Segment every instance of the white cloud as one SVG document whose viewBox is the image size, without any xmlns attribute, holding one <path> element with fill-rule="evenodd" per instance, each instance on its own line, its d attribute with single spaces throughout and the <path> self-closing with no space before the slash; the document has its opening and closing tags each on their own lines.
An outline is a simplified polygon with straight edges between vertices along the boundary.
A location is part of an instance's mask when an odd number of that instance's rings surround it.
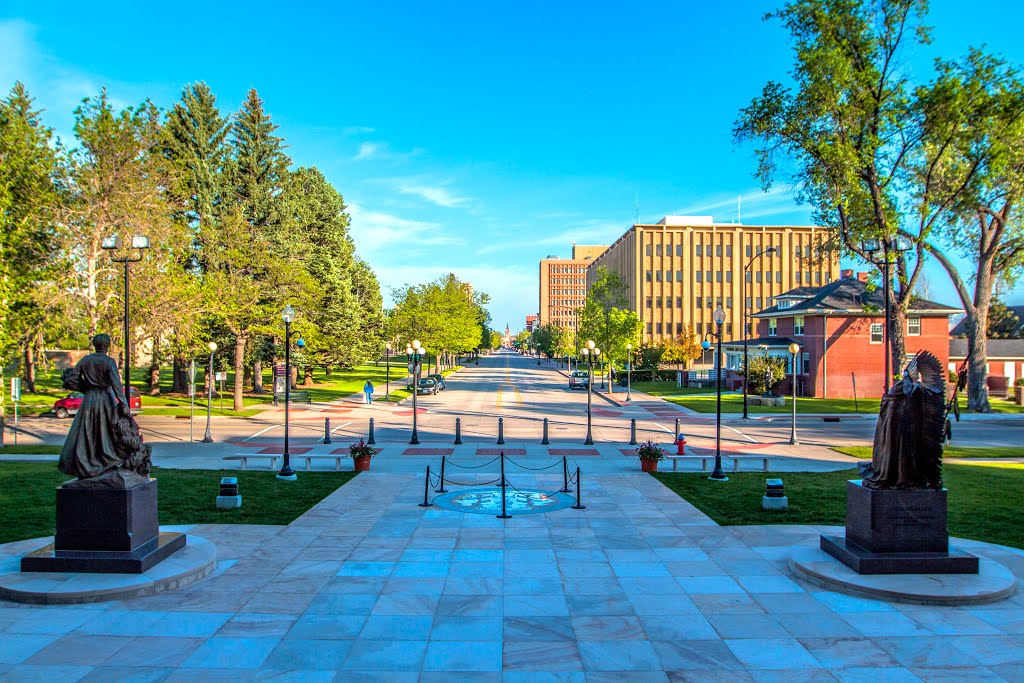
<svg viewBox="0 0 1024 683">
<path fill-rule="evenodd" d="M 435 246 L 452 244 L 456 240 L 442 231 L 441 226 L 436 223 L 404 218 L 391 214 L 366 210 L 359 205 L 352 203 L 347 209 L 351 219 L 350 231 L 360 253 L 365 256 L 372 253 L 382 254 L 390 250 L 404 250 L 419 248 L 425 246 Z"/>
<path fill-rule="evenodd" d="M 354 161 L 371 159 L 378 155 L 383 146 L 376 143 L 368 142 L 364 142 L 360 144 L 358 152 L 353 158 Z"/>
<path fill-rule="evenodd" d="M 465 205 L 467 201 L 464 197 L 460 197 L 453 194 L 443 187 L 414 184 L 415 185 L 399 185 L 397 189 L 401 193 L 416 196 L 436 205 L 447 208 L 453 208 Z"/>
<path fill-rule="evenodd" d="M 395 160 L 402 160 L 411 158 L 422 154 L 424 150 L 421 148 L 415 148 L 408 152 L 399 152 L 392 150 L 386 142 L 379 142 L 367 141 L 361 143 L 357 152 L 353 159 L 357 161 L 376 160 L 374 161 Z M 363 132 L 369 132 L 373 129 L 366 128 Z"/>
</svg>

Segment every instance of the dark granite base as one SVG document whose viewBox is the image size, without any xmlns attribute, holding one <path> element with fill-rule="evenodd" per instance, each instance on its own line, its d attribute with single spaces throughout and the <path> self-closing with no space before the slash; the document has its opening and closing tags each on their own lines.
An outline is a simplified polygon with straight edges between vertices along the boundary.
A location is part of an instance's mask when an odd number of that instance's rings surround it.
<svg viewBox="0 0 1024 683">
<path fill-rule="evenodd" d="M 822 535 L 820 539 L 821 549 L 858 573 L 864 575 L 910 574 L 977 574 L 979 570 L 979 558 L 956 548 L 949 548 L 948 552 L 907 552 L 875 553 L 841 536 L 828 536 Z"/>
<path fill-rule="evenodd" d="M 178 532 L 160 532 L 158 537 L 132 551 L 74 550 L 55 550 L 52 544 L 22 557 L 21 564 L 21 572 L 109 573 L 141 574 L 186 546 L 186 534 Z"/>
<path fill-rule="evenodd" d="M 81 487 L 69 488 L 61 487 L 56 490 L 56 519 L 55 548 L 60 551 L 73 551 L 134 552 L 153 544 L 159 534 L 158 513 L 158 481 L 150 478 L 145 484 L 126 489 L 89 488 Z"/>
<path fill-rule="evenodd" d="M 877 554 L 908 553 L 946 553 L 948 549 L 947 510 L 947 492 L 943 490 L 917 489 L 913 490 L 896 490 L 874 489 L 863 486 L 860 481 L 848 481 L 847 489 L 846 540 L 864 549 Z"/>
</svg>

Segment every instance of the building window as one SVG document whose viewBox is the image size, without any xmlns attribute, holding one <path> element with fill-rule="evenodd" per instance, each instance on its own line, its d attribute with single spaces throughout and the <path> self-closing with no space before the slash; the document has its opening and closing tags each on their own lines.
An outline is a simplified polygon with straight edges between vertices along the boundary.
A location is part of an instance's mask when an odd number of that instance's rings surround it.
<svg viewBox="0 0 1024 683">
<path fill-rule="evenodd" d="M 712 297 L 708 296 L 707 298 L 706 296 L 706 308 L 708 309 L 712 309 L 713 307 Z"/>
<path fill-rule="evenodd" d="M 647 297 L 646 300 L 646 308 L 651 308 L 652 306 L 652 297 Z"/>
<path fill-rule="evenodd" d="M 703 248 L 701 244 L 696 244 L 695 247 L 695 255 L 699 257 L 703 256 Z"/>
<path fill-rule="evenodd" d="M 725 279 L 727 283 L 731 283 L 733 281 L 732 278 L 732 271 L 726 271 L 725 278 Z"/>
<path fill-rule="evenodd" d="M 798 271 L 795 274 L 795 283 L 799 285 L 801 282 L 801 273 L 802 272 Z"/>
<path fill-rule="evenodd" d="M 811 255 L 811 247 L 807 245 L 804 249 L 804 257 L 809 259 Z"/>
<path fill-rule="evenodd" d="M 747 258 L 752 257 L 752 245 L 747 244 L 745 248 L 745 254 Z"/>
<path fill-rule="evenodd" d="M 821 273 L 822 272 L 818 271 L 816 272 L 815 273 L 815 284 L 820 285 L 822 280 Z"/>
<path fill-rule="evenodd" d="M 875 344 L 881 344 L 883 340 L 883 323 L 872 323 L 870 327 L 870 343 Z"/>
<path fill-rule="evenodd" d="M 711 282 L 713 281 L 712 276 L 712 271 L 705 271 L 705 277 L 706 281 L 710 283 Z"/>
<path fill-rule="evenodd" d="M 678 257 L 682 257 L 683 255 L 683 246 L 684 245 L 680 244 L 676 246 L 676 256 Z"/>
<path fill-rule="evenodd" d="M 810 356 L 809 352 L 803 352 L 802 355 L 799 371 L 800 374 L 803 374 L 807 372 L 807 369 L 810 365 Z"/>
<path fill-rule="evenodd" d="M 680 297 L 676 297 L 676 308 L 682 308 L 683 297 L 679 296 Z"/>
<path fill-rule="evenodd" d="M 653 276 L 653 272 L 651 271 L 646 271 L 645 276 L 646 281 L 648 282 L 652 282 Z"/>
<path fill-rule="evenodd" d="M 703 280 L 703 272 L 698 270 L 695 274 L 695 281 L 698 282 L 702 282 Z"/>
<path fill-rule="evenodd" d="M 758 296 L 760 297 L 756 297 L 756 309 L 759 310 L 762 308 L 762 297 Z"/>
<path fill-rule="evenodd" d="M 658 282 L 662 282 L 662 271 L 658 270 L 660 271 L 656 271 L 656 281 Z"/>
<path fill-rule="evenodd" d="M 769 336 L 776 336 L 777 332 L 777 318 L 770 318 L 768 322 L 768 327 L 769 333 L 768 331 Z"/>
<path fill-rule="evenodd" d="M 656 330 L 657 334 L 662 334 L 663 330 L 663 325 L 661 322 L 657 322 L 659 323 L 656 323 Z"/>
<path fill-rule="evenodd" d="M 647 334 L 650 335 L 653 333 L 653 324 L 649 322 L 647 324 Z"/>
<path fill-rule="evenodd" d="M 921 331 L 921 318 L 918 316 L 912 316 L 908 318 L 908 335 L 912 336 L 916 336 L 920 335 Z"/>
<path fill-rule="evenodd" d="M 752 307 L 752 297 L 746 297 L 745 300 L 745 307 L 749 312 Z"/>
<path fill-rule="evenodd" d="M 726 300 L 725 307 L 727 309 L 731 309 L 732 307 L 732 298 L 727 296 L 725 302 Z"/>
<path fill-rule="evenodd" d="M 668 270 L 666 271 L 665 272 L 665 281 L 668 282 L 672 282 L 673 280 L 673 275 L 672 271 Z"/>
<path fill-rule="evenodd" d="M 697 323 L 696 326 L 696 333 L 699 337 L 703 335 L 703 323 Z"/>
<path fill-rule="evenodd" d="M 750 283 L 752 279 L 752 275 L 751 272 L 747 271 L 745 273 L 745 281 L 746 283 Z"/>
<path fill-rule="evenodd" d="M 722 282 L 722 271 L 717 271 L 716 270 L 715 275 L 716 282 Z"/>
<path fill-rule="evenodd" d="M 651 244 L 647 244 L 646 247 L 645 252 L 647 256 L 652 256 L 653 254 L 653 247 Z"/>
<path fill-rule="evenodd" d="M 716 297 L 715 303 L 717 308 L 718 307 L 723 305 L 722 297 Z M 710 302 L 710 297 L 709 300 Z"/>
<path fill-rule="evenodd" d="M 656 246 L 656 255 L 660 257 L 661 256 L 663 255 L 663 251 L 662 244 L 661 246 L 660 244 Z"/>
<path fill-rule="evenodd" d="M 733 326 L 731 322 L 726 324 L 726 334 L 727 334 L 731 336 L 733 333 Z"/>
<path fill-rule="evenodd" d="M 662 307 L 662 297 L 658 296 L 660 297 L 655 297 L 655 305 L 658 309 Z"/>
<path fill-rule="evenodd" d="M 676 326 L 676 335 L 679 336 L 683 334 L 683 323 L 677 321 Z"/>
<path fill-rule="evenodd" d="M 758 270 L 755 274 L 755 280 L 758 284 L 762 282 L 762 272 Z"/>
<path fill-rule="evenodd" d="M 782 272 L 780 271 L 776 271 L 776 283 L 782 283 L 783 279 L 782 278 Z"/>
<path fill-rule="evenodd" d="M 793 335 L 804 335 L 804 317 L 800 316 L 795 316 L 793 326 Z"/>
<path fill-rule="evenodd" d="M 703 297 L 698 296 L 697 298 L 696 296 L 696 308 L 703 308 Z"/>
</svg>

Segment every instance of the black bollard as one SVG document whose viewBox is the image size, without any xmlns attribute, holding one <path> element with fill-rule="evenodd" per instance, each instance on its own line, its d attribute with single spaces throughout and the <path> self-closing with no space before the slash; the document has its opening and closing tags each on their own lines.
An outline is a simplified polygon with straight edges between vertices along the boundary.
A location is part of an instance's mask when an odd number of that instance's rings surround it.
<svg viewBox="0 0 1024 683">
<path fill-rule="evenodd" d="M 325 430 L 323 442 L 325 444 L 332 444 L 330 425 L 330 419 L 328 416 L 325 420 Z"/>
<path fill-rule="evenodd" d="M 445 472 L 445 467 L 446 457 L 442 455 L 442 460 L 440 473 L 440 477 L 439 488 L 434 491 L 440 493 L 447 493 L 448 491 L 444 488 Z"/>
<path fill-rule="evenodd" d="M 569 487 L 568 474 L 567 460 L 566 456 L 563 456 L 563 488 L 559 491 L 562 493 L 568 493 L 571 491 Z"/>
<path fill-rule="evenodd" d="M 498 421 L 498 438 L 496 443 L 499 445 L 504 445 L 505 443 L 503 435 L 503 418 L 499 416 Z"/>
<path fill-rule="evenodd" d="M 677 440 L 680 432 L 680 425 L 679 418 L 675 418 L 675 430 L 673 434 L 673 440 Z"/>
<path fill-rule="evenodd" d="M 629 445 L 637 445 L 636 432 L 636 420 L 634 417 L 631 421 L 630 434 L 630 438 Z"/>
<path fill-rule="evenodd" d="M 506 513 L 506 482 L 504 470 L 504 455 L 502 451 L 500 458 L 501 486 L 501 492 L 502 510 L 500 515 L 496 515 L 497 518 L 509 518 L 512 516 Z"/>
<path fill-rule="evenodd" d="M 369 431 L 367 443 L 369 445 L 375 445 L 374 426 L 374 418 L 369 418 Z"/>
<path fill-rule="evenodd" d="M 454 445 L 462 445 L 461 430 L 461 418 L 456 418 L 455 427 L 455 436 Z"/>
<path fill-rule="evenodd" d="M 543 423 L 543 435 L 541 445 L 549 445 L 549 423 L 548 418 L 544 418 Z"/>
<path fill-rule="evenodd" d="M 581 468 L 577 467 L 576 472 L 576 504 L 571 508 L 581 510 L 587 507 L 581 503 L 580 492 L 581 485 L 580 484 L 580 469 Z"/>
<path fill-rule="evenodd" d="M 424 507 L 432 506 L 428 499 L 429 492 L 430 476 L 430 469 L 429 464 L 426 469 L 425 483 L 424 492 L 424 498 L 423 502 L 418 504 L 419 506 Z"/>
</svg>

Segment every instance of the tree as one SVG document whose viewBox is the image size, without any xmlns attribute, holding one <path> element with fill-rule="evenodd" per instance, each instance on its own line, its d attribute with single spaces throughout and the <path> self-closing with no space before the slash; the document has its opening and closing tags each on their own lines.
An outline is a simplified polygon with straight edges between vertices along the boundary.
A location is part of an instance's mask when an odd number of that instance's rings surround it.
<svg viewBox="0 0 1024 683">
<path fill-rule="evenodd" d="M 493 350 L 500 348 L 502 343 L 502 335 L 498 332 L 494 330 L 490 330 L 489 337 L 489 348 Z"/>
<path fill-rule="evenodd" d="M 749 360 L 749 372 L 748 385 L 752 393 L 770 394 L 774 388 L 785 377 L 786 367 L 786 362 L 784 358 L 766 355 L 760 356 L 751 356 Z M 747 368 L 741 368 L 739 375 L 743 376 L 747 373 Z"/>
<path fill-rule="evenodd" d="M 584 306 L 579 311 L 579 337 L 584 340 L 594 340 L 607 362 L 610 370 L 616 362 L 624 358 L 627 343 L 638 347 L 642 332 L 642 323 L 636 313 L 627 309 L 628 303 L 625 294 L 626 286 L 619 274 L 599 265 L 594 283 L 588 290 Z"/>
<path fill-rule="evenodd" d="M 389 336 L 400 341 L 400 347 L 418 339 L 430 353 L 443 358 L 446 363 L 452 362 L 455 354 L 471 351 L 476 348 L 483 334 L 480 325 L 480 310 L 489 300 L 486 294 L 473 291 L 469 284 L 458 280 L 454 274 L 449 274 L 429 283 L 415 286 L 409 285 L 393 290 L 392 295 L 396 304 L 389 317 Z"/>
<path fill-rule="evenodd" d="M 698 358 L 703 354 L 700 342 L 691 325 L 686 324 L 680 337 L 673 339 L 666 339 L 663 343 L 664 352 L 661 361 L 672 363 L 681 363 L 685 367 L 689 362 Z"/>
<path fill-rule="evenodd" d="M 51 314 L 61 300 L 57 284 L 65 263 L 57 246 L 57 218 L 61 205 L 60 184 L 62 180 L 59 159 L 60 148 L 54 142 L 52 130 L 42 124 L 40 115 L 23 84 L 17 82 L 12 88 L 7 98 L 0 102 L 0 321 L 0 359 L 8 358 L 9 345 L 16 344 L 19 350 L 24 388 L 26 392 L 35 392 L 35 357 L 42 352 L 43 333 Z"/>
<path fill-rule="evenodd" d="M 813 205 L 815 222 L 833 228 L 832 248 L 842 248 L 870 261 L 860 242 L 868 237 L 892 241 L 899 233 L 913 239 L 912 254 L 897 252 L 894 264 L 896 285 L 890 293 L 891 318 L 887 321 L 892 363 L 887 372 L 897 374 L 905 356 L 904 330 L 907 310 L 924 262 L 925 241 L 947 209 L 965 189 L 963 185 L 931 186 L 915 170 L 935 165 L 945 149 L 941 144 L 926 143 L 928 119 L 906 80 L 908 71 L 898 58 L 907 42 L 928 43 L 928 29 L 920 23 L 926 11 L 926 0 L 795 0 L 767 17 L 781 19 L 793 39 L 796 59 L 791 75 L 796 87 L 792 90 L 776 82 L 768 82 L 760 96 L 742 110 L 733 130 L 738 142 L 754 141 L 759 162 L 756 174 L 767 191 L 779 173 L 782 161 L 799 199 Z"/>
<path fill-rule="evenodd" d="M 994 298 L 991 304 L 988 320 L 988 330 L 987 334 L 988 338 L 1017 339 L 1024 338 L 1024 323 L 1017 314 L 1000 300 Z"/>
</svg>

